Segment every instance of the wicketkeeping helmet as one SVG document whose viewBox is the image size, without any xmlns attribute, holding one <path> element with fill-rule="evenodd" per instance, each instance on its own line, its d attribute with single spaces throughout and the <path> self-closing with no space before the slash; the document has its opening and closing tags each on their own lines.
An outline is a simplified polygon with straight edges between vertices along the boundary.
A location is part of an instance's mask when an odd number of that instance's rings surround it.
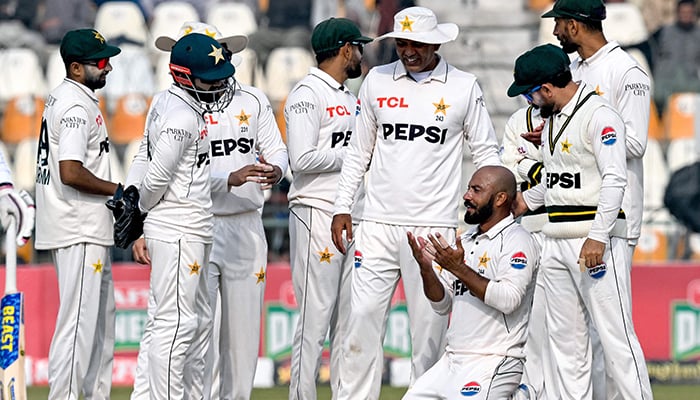
<svg viewBox="0 0 700 400">
<path fill-rule="evenodd" d="M 223 110 L 231 101 L 234 89 L 232 77 L 235 71 L 235 67 L 231 63 L 225 50 L 219 42 L 206 35 L 193 33 L 180 38 L 172 48 L 169 67 L 175 83 L 187 91 L 202 104 L 204 111 L 210 112 Z M 206 85 L 214 85 L 207 89 L 203 89 L 195 84 L 196 77 Z"/>
</svg>

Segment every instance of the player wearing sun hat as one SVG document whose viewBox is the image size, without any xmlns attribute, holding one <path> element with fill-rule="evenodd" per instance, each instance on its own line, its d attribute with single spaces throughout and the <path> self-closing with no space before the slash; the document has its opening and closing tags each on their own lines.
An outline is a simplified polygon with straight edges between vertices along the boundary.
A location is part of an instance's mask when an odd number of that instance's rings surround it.
<svg viewBox="0 0 700 400">
<path fill-rule="evenodd" d="M 204 355 L 211 335 L 211 313 L 206 286 L 206 273 L 213 234 L 211 207 L 209 159 L 209 138 L 204 115 L 225 109 L 232 96 L 231 78 L 235 70 L 221 44 L 207 35 L 193 33 L 180 38 L 171 49 L 170 64 L 174 82 L 169 89 L 156 95 L 150 108 L 142 142 L 128 175 L 127 184 L 136 186 L 140 196 L 139 207 L 147 214 L 143 230 L 151 268 L 151 279 L 148 316 L 144 338 L 139 351 L 133 398 L 203 398 Z"/>
<path fill-rule="evenodd" d="M 177 39 L 166 36 L 159 36 L 155 41 L 155 45 L 158 49 L 166 52 L 170 52 L 176 41 L 186 35 L 193 33 L 197 33 L 206 35 L 215 39 L 224 47 L 226 51 L 230 53 L 231 62 L 234 66 L 238 66 L 242 62 L 242 58 L 236 54 L 245 49 L 248 43 L 248 39 L 246 35 L 235 35 L 224 37 L 215 26 L 201 22 L 191 21 L 183 23 L 178 32 Z"/>
<path fill-rule="evenodd" d="M 458 34 L 457 25 L 450 23 L 439 23 L 432 10 L 422 7 L 410 7 L 394 15 L 394 30 L 379 39 L 394 38 L 399 61 L 373 68 L 364 80 L 359 95 L 357 124 L 342 169 L 335 200 L 332 227 L 333 243 L 343 253 L 347 252 L 343 231 L 347 232 L 347 241 L 355 240 L 355 266 L 352 278 L 350 326 L 343 348 L 340 399 L 376 399 L 379 395 L 383 363 L 382 344 L 388 310 L 397 281 L 401 276 L 406 294 L 412 339 L 411 383 L 439 359 L 444 349 L 448 317 L 435 314 L 424 294 L 418 266 L 409 249 L 406 231 L 421 236 L 438 232 L 449 241 L 454 241 L 458 223 L 457 212 L 460 196 L 461 175 L 465 138 L 476 167 L 500 164 L 497 139 L 475 76 L 451 66 L 437 52 L 442 44 L 454 40 Z M 353 231 L 351 214 L 355 195 L 364 182 L 366 192 L 365 203 L 357 233 Z"/>
</svg>

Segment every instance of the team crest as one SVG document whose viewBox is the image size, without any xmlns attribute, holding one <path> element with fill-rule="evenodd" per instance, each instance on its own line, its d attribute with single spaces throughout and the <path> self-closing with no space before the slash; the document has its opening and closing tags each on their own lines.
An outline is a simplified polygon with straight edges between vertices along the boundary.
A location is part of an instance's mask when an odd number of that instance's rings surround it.
<svg viewBox="0 0 700 400">
<path fill-rule="evenodd" d="M 588 272 L 591 278 L 595 279 L 599 279 L 603 277 L 606 274 L 607 270 L 607 266 L 604 262 L 600 264 L 588 269 Z"/>
<path fill-rule="evenodd" d="M 356 249 L 354 256 L 354 267 L 356 268 L 360 268 L 362 265 L 363 256 L 361 252 L 357 250 Z"/>
<path fill-rule="evenodd" d="M 603 144 L 608 145 L 612 145 L 616 142 L 617 138 L 617 136 L 616 132 L 613 128 L 608 126 L 609 127 L 605 127 L 601 133 L 601 140 Z"/>
<path fill-rule="evenodd" d="M 461 394 L 466 397 L 469 397 L 477 395 L 481 391 L 481 387 L 479 383 L 475 381 L 473 381 L 464 385 L 460 391 Z"/>
<path fill-rule="evenodd" d="M 511 256 L 510 262 L 511 266 L 512 267 L 519 270 L 524 269 L 527 265 L 527 256 L 522 252 L 517 252 Z"/>
</svg>

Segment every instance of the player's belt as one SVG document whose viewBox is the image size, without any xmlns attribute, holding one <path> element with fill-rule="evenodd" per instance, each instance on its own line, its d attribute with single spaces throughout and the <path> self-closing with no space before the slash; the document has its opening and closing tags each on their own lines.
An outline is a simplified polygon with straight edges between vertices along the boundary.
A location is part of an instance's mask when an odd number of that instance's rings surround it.
<svg viewBox="0 0 700 400">
<path fill-rule="evenodd" d="M 546 210 L 548 214 L 548 218 L 550 222 L 569 222 L 593 220 L 597 211 L 597 206 L 547 206 Z M 618 214 L 617 219 L 625 219 L 625 212 L 621 209 Z"/>
</svg>

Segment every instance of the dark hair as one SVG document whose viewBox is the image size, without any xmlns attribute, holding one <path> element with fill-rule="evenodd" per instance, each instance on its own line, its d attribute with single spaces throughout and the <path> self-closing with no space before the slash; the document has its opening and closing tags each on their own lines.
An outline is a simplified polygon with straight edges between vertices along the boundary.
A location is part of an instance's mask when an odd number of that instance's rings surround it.
<svg viewBox="0 0 700 400">
<path fill-rule="evenodd" d="M 598 31 L 603 32 L 602 21 L 596 20 L 598 21 L 590 20 L 578 20 L 582 25 L 586 27 L 587 30 L 592 31 Z"/>
<path fill-rule="evenodd" d="M 345 45 L 344 44 L 339 47 L 335 49 L 324 51 L 321 52 L 316 54 L 315 57 L 318 65 L 319 65 L 324 61 L 335 57 L 339 54 L 340 48 Z"/>
<path fill-rule="evenodd" d="M 569 69 L 561 72 L 557 74 L 553 77 L 547 81 L 557 88 L 564 88 L 572 79 L 572 75 Z"/>
</svg>

